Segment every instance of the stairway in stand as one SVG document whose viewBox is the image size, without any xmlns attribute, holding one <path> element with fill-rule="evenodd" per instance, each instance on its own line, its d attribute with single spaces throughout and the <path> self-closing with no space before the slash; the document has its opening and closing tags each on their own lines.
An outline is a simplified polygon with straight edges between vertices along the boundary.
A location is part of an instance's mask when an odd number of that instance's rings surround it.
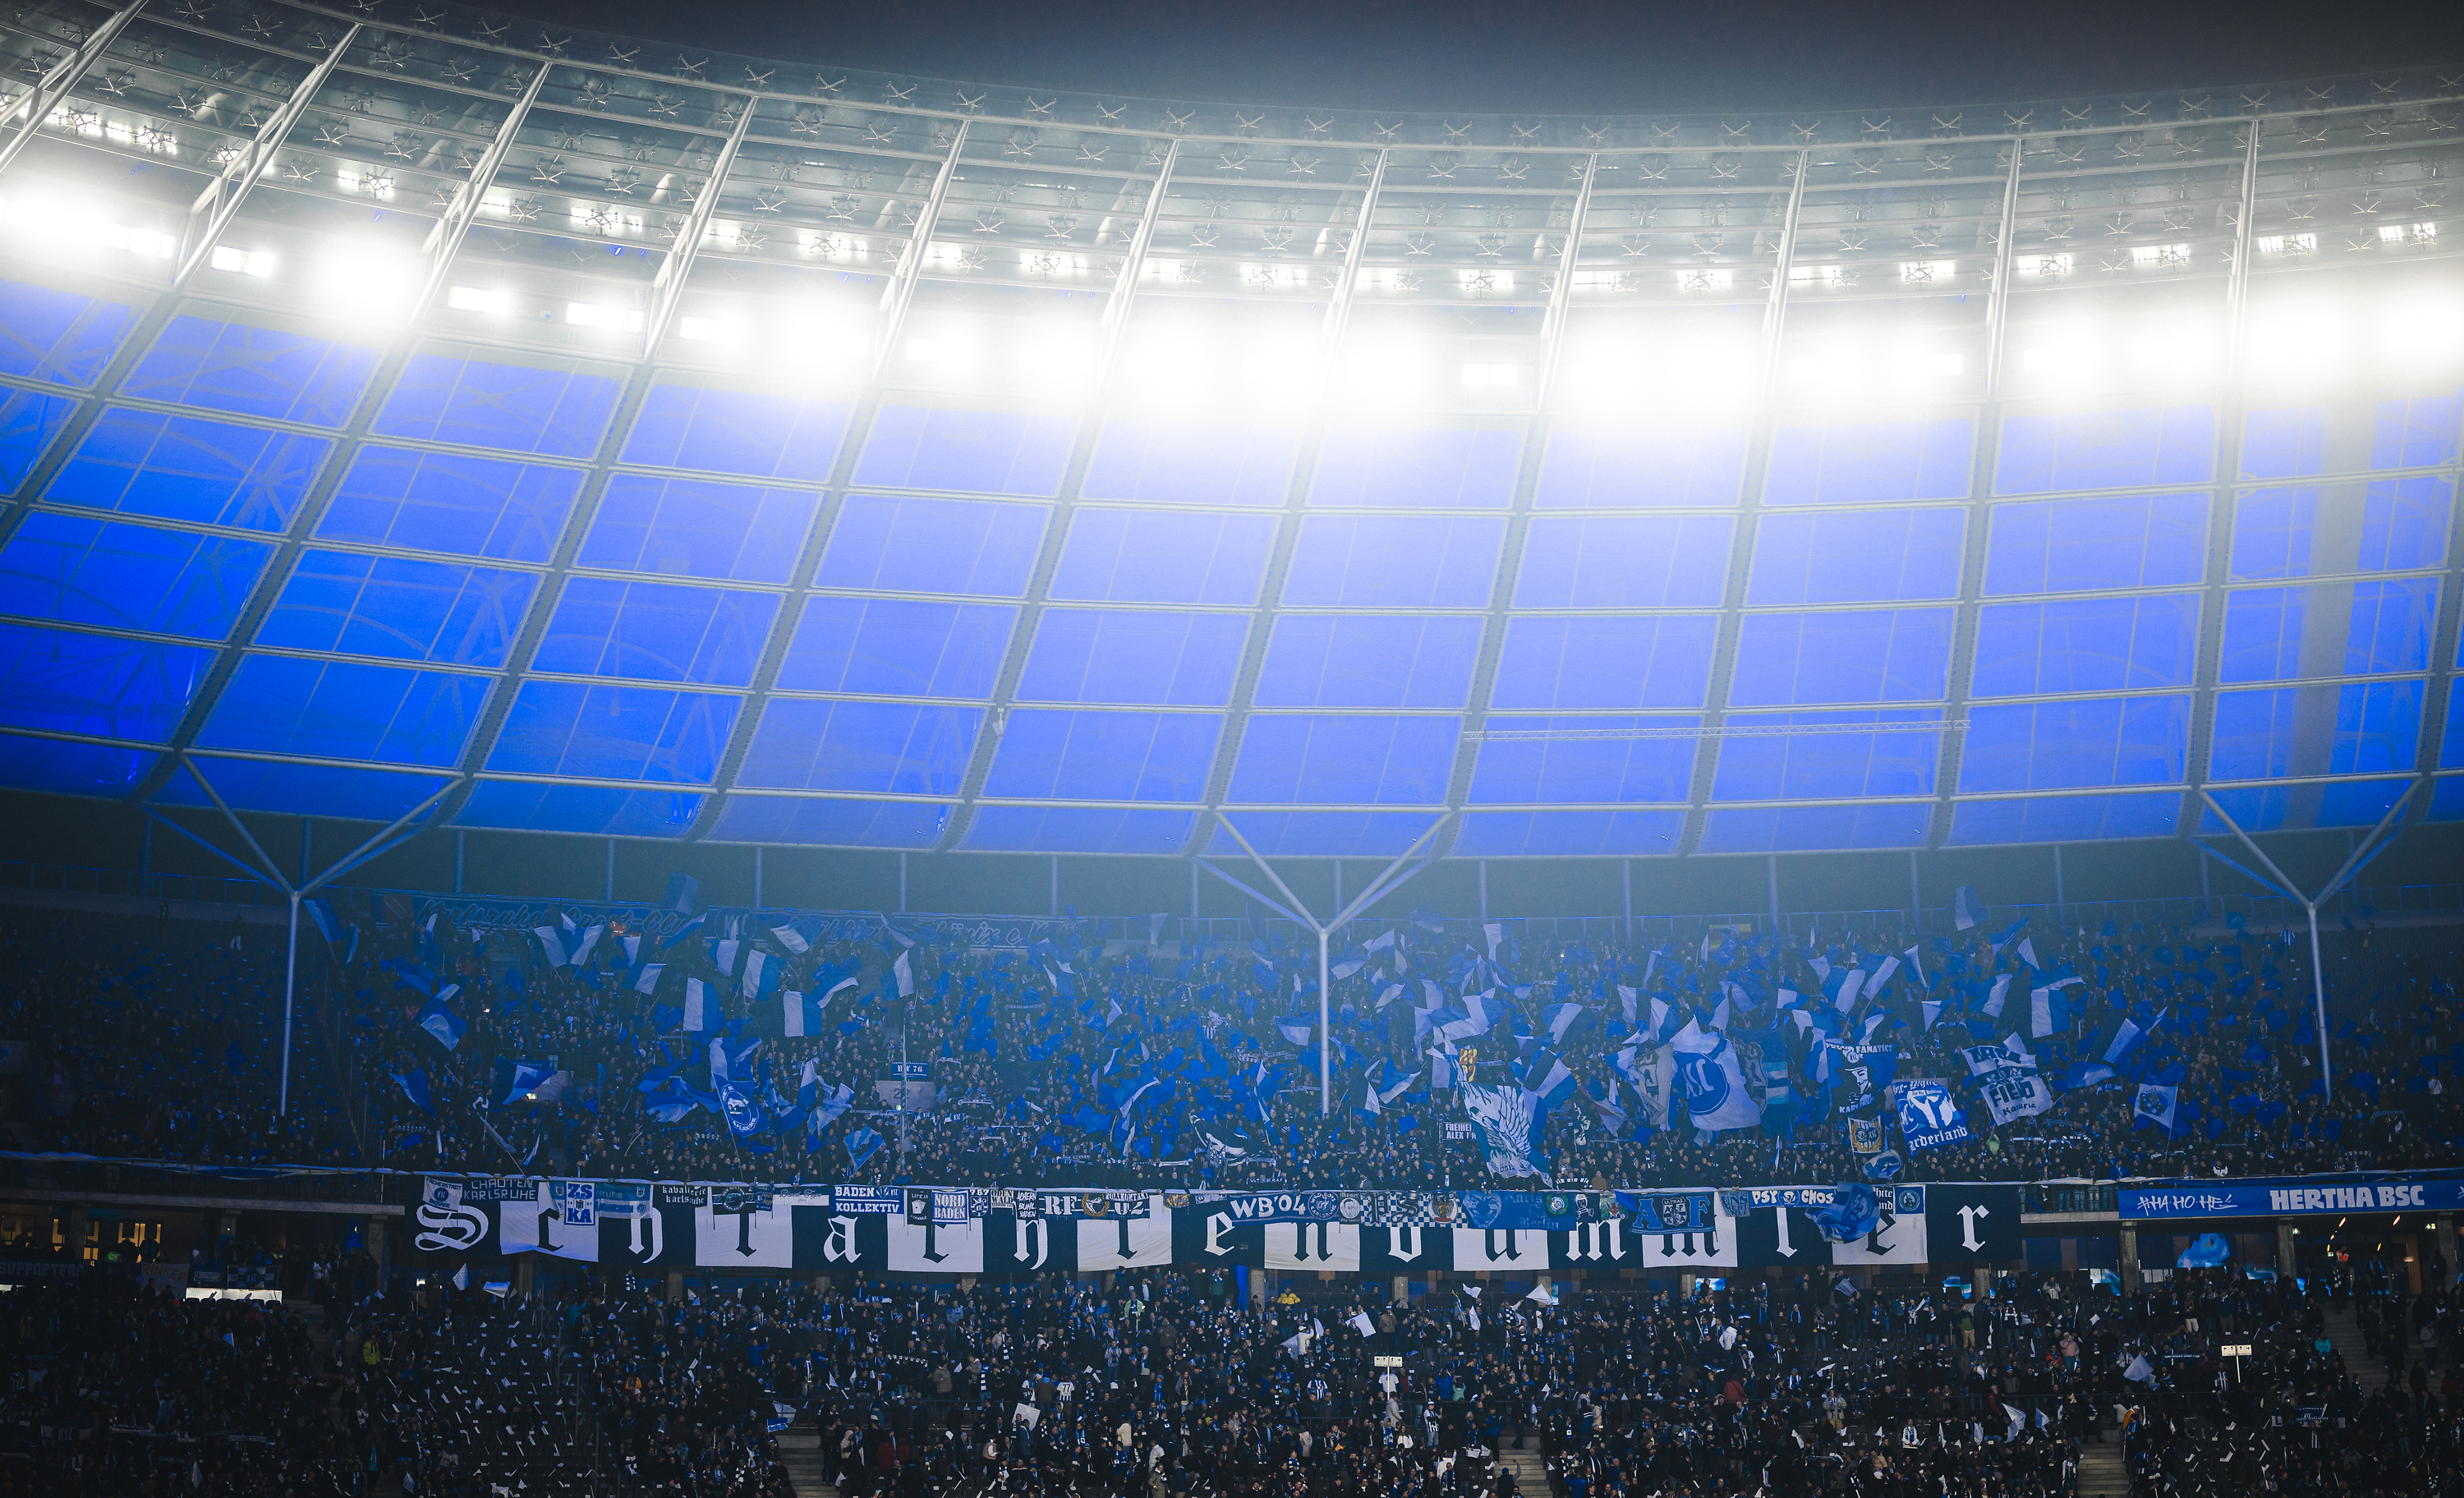
<svg viewBox="0 0 2464 1498">
<path fill-rule="evenodd" d="M 2077 1491 L 2080 1498 L 2124 1498 L 2131 1487 L 2117 1432 L 2115 1438 L 2104 1443 L 2082 1443 L 2077 1475 Z"/>
<path fill-rule="evenodd" d="M 827 1480 L 827 1470 L 820 1448 L 821 1433 L 811 1416 L 799 1416 L 790 1428 L 778 1434 L 781 1459 L 796 1498 L 839 1498 L 838 1490 Z"/>
<path fill-rule="evenodd" d="M 1497 1464 L 1500 1470 L 1513 1474 L 1518 1498 L 1551 1498 L 1552 1488 L 1544 1455 L 1537 1449 L 1507 1449 L 1497 1453 Z"/>
<path fill-rule="evenodd" d="M 2326 1333 L 2365 1399 L 2387 1382 L 2386 1362 L 2368 1355 L 2366 1340 L 2359 1325 L 2357 1313 L 2351 1310 L 2330 1310 L 2325 1316 Z"/>
</svg>

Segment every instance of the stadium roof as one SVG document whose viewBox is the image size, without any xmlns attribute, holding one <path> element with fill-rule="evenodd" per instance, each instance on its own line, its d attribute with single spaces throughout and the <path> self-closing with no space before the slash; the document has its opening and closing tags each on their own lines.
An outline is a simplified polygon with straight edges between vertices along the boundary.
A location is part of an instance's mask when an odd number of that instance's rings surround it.
<svg viewBox="0 0 2464 1498">
<path fill-rule="evenodd" d="M 2455 566 L 2464 322 L 2449 194 L 2464 151 L 2464 78 L 2428 72 L 2168 96 L 1751 119 L 1388 117 L 1068 97 L 686 54 L 439 5 L 342 8 L 156 0 L 114 16 L 56 0 L 0 24 L 0 47 L 42 121 L 0 139 L 0 785 L 202 804 L 384 821 L 429 798 L 459 826 L 878 848 L 1148 853 L 1222 847 L 1223 809 L 1264 853 L 1393 854 L 1454 808 L 1453 853 L 1635 855 L 1996 844 L 2176 834 L 2211 791 L 2248 828 L 2370 825 L 2410 787 L 2410 816 L 2464 816 Z"/>
</svg>

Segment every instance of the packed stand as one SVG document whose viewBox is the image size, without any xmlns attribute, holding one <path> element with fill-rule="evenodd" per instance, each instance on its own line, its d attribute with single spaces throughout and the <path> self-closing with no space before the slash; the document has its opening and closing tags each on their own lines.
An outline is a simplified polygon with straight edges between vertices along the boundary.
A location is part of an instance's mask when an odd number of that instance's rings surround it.
<svg viewBox="0 0 2464 1498">
<path fill-rule="evenodd" d="M 1464 1120 L 1461 1082 L 1521 1093 L 1535 1114 L 1529 1165 L 1558 1184 L 1642 1186 L 1759 1179 L 2008 1179 L 2284 1174 L 2452 1164 L 2458 1138 L 2453 936 L 2443 930 L 2338 931 L 2326 943 L 2335 1101 L 2321 1096 L 2306 943 L 2239 930 L 1982 928 L 1948 937 L 1638 943 L 1504 937 L 1497 946 L 1413 924 L 1334 964 L 1334 1110 L 1319 1114 L 1314 950 L 1294 942 L 1045 944 L 1032 952 L 974 950 L 930 926 L 831 941 L 716 914 L 682 938 L 617 929 L 564 934 L 556 952 L 533 933 L 381 928 L 348 968 L 358 1083 L 385 1113 L 385 1159 L 396 1166 L 711 1179 L 1480 1188 L 1498 1184 L 1497 1153 Z M 1964 1110 L 1967 1138 L 1918 1149 L 1903 1135 L 1888 1085 L 1938 1080 Z M 1690 1114 L 1685 1046 L 1742 1082 L 1749 1122 Z M 1995 1122 L 1978 1055 L 2023 1067 L 2043 1102 Z M 873 1087 L 901 1060 L 930 1064 L 934 1102 L 901 1113 Z M 1657 1051 L 1661 1102 L 1644 1093 Z"/>
<path fill-rule="evenodd" d="M 193 1163 L 370 1164 L 345 1111 L 336 1105 L 335 1076 L 326 1062 L 321 941 L 314 930 L 302 929 L 302 967 L 294 1014 L 289 1111 L 277 1117 L 282 1062 L 285 936 L 277 927 L 172 919 L 166 911 L 141 918 L 21 907 L 0 910 L 0 1033 L 25 1047 L 12 1071 L 0 1073 L 0 1120 L 8 1124 L 9 1149 Z"/>
</svg>

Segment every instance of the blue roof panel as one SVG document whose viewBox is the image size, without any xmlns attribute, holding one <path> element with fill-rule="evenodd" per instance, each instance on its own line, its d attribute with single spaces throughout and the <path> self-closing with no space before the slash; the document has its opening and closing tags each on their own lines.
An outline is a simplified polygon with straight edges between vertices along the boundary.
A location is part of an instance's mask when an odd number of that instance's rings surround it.
<svg viewBox="0 0 2464 1498">
<path fill-rule="evenodd" d="M 1193 809 L 1141 808 L 1051 808 L 1000 805 L 979 807 L 959 847 L 971 850 L 1177 855 L 1188 842 L 1199 813 Z"/>
<path fill-rule="evenodd" d="M 1465 813 L 1450 852 L 1455 857 L 1648 856 L 1675 854 L 1681 847 L 1686 815 L 1682 809 L 1626 811 L 1478 811 Z"/>
<path fill-rule="evenodd" d="M 855 469 L 853 482 L 861 487 L 932 490 L 1046 497 L 1057 493 L 1078 423 L 1073 416 L 1055 413 L 942 408 L 891 398 L 881 404 Z"/>
<path fill-rule="evenodd" d="M 1009 714 L 983 790 L 993 797 L 1194 803 L 1202 799 L 1223 720 L 1220 715 L 1125 711 L 1074 711 L 1019 708 Z"/>
<path fill-rule="evenodd" d="M 2189 686 L 2197 650 L 2198 595 L 2186 594 L 1991 604 L 1980 608 L 1969 692 L 1977 697 Z"/>
<path fill-rule="evenodd" d="M 713 841 L 792 845 L 896 848 L 930 848 L 939 841 L 951 811 L 950 804 L 807 797 L 737 793 L 729 796 L 709 835 Z"/>
<path fill-rule="evenodd" d="M 244 658 L 213 707 L 196 741 L 204 747 L 346 760 L 361 760 L 406 765 L 444 767 L 455 765 L 490 691 L 487 678 L 393 667 L 253 654 Z"/>
<path fill-rule="evenodd" d="M 507 569 L 310 548 L 301 553 L 292 575 L 257 630 L 256 645 L 363 655 L 424 663 L 491 669 L 503 667 L 520 629 L 538 581 L 535 575 Z"/>
<path fill-rule="evenodd" d="M 553 556 L 585 475 L 580 470 L 512 462 L 465 454 L 436 453 L 372 445 L 361 449 L 341 479 L 316 529 L 319 540 L 436 552 L 512 562 L 544 563 Z"/>
<path fill-rule="evenodd" d="M 2330 524 L 2322 530 L 2319 523 L 2321 493 L 2318 489 L 2270 489 L 2242 494 L 2236 503 L 2232 572 L 2235 579 L 2269 579 L 2360 571 L 2409 570 L 2445 564 L 2453 485 L 2446 479 L 2424 475 L 2366 484 L 2357 515 L 2344 490 L 2329 505 Z"/>
<path fill-rule="evenodd" d="M 1146 511 L 1089 507 L 1076 510 L 1048 590 L 1053 598 L 1093 602 L 1254 606 L 1274 542 L 1280 518 L 1265 514 Z"/>
<path fill-rule="evenodd" d="M 749 687 L 761 657 L 780 601 L 777 595 L 701 587 L 578 577 L 568 581 L 541 637 L 531 667 L 538 672 L 700 685 Z"/>
<path fill-rule="evenodd" d="M 737 784 L 758 788 L 823 790 L 906 795 L 950 796 L 959 791 L 984 712 L 981 708 L 841 700 L 773 699 L 765 706 L 737 778 Z"/>
<path fill-rule="evenodd" d="M 374 370 L 379 352 L 375 347 L 247 324 L 185 315 L 172 319 L 121 387 L 124 396 L 329 428 L 344 426 Z"/>
<path fill-rule="evenodd" d="M 1994 507 L 1991 518 L 1984 585 L 1987 594 L 2039 593 L 2195 584 L 2204 578 L 2209 496 L 2203 493 L 2007 503 Z"/>
<path fill-rule="evenodd" d="M 1512 600 L 1517 608 L 1716 607 L 1723 600 L 1735 520 L 1727 516 L 1541 516 L 1529 520 Z"/>
<path fill-rule="evenodd" d="M 1663 427 L 1566 428 L 1551 430 L 1532 503 L 1537 509 L 1712 507 L 1736 505 L 1741 495 L 1749 445 L 1746 426 L 1683 425 Z"/>
<path fill-rule="evenodd" d="M 844 500 L 814 581 L 823 587 L 1018 597 L 1026 591 L 1049 512 L 1042 505 L 856 495 Z"/>
<path fill-rule="evenodd" d="M 213 663 L 211 650 L 136 641 L 76 631 L 0 623 L 0 723 L 11 727 L 143 742 L 167 742 Z"/>
<path fill-rule="evenodd" d="M 0 279 L 0 373 L 49 384 L 87 387 L 99 376 L 138 316 L 134 306 L 20 281 Z"/>
<path fill-rule="evenodd" d="M 226 638 L 275 548 L 272 542 L 171 530 L 84 516 L 37 511 L 29 514 L 0 554 L 0 611 L 24 618 L 213 640 Z"/>
<path fill-rule="evenodd" d="M 271 532 L 284 530 L 308 494 L 332 445 L 331 440 L 158 412 L 115 408 L 102 412 L 45 495 L 49 501 L 185 521 Z"/>
<path fill-rule="evenodd" d="M 712 782 L 742 703 L 737 696 L 637 687 L 534 680 L 523 683 L 504 720 L 485 768 L 501 773 L 697 784 Z"/>
<path fill-rule="evenodd" d="M 1683 803 L 1688 798 L 1698 740 L 1682 733 L 1700 724 L 1699 716 L 1644 717 L 1489 717 L 1485 724 L 1489 738 L 1479 745 L 1467 801 L 1476 804 L 1557 804 Z M 1565 734 L 1565 738 L 1526 739 L 1494 737 L 1521 733 Z M 1609 737 L 1623 732 L 1637 737 Z"/>
<path fill-rule="evenodd" d="M 707 798 L 703 793 L 484 781 L 476 785 L 454 819 L 455 826 L 661 839 L 682 838 L 691 828 Z"/>
<path fill-rule="evenodd" d="M 1511 501 L 1519 459 L 1520 434 L 1512 430 L 1429 424 L 1361 427 L 1335 425 L 1325 432 L 1312 479 L 1309 503 L 1317 507 L 1365 507 L 1430 509 L 1502 509 Z"/>
<path fill-rule="evenodd" d="M 1734 706 L 1941 700 L 1945 696 L 1954 612 L 1949 606 L 1925 608 L 1749 614 L 1742 618 L 1728 700 Z"/>
<path fill-rule="evenodd" d="M 1015 694 L 1023 700 L 1191 707 L 1225 705 L 1230 699 L 1250 621 L 1245 615 L 1055 607 L 1045 610 Z"/>
<path fill-rule="evenodd" d="M 1923 848 L 1929 833 L 1931 807 L 1922 804 L 1891 804 L 1716 808 L 1707 813 L 1700 851 L 1706 853 L 1754 853 Z"/>
<path fill-rule="evenodd" d="M 749 390 L 663 379 L 649 390 L 623 448 L 620 461 L 631 464 L 794 481 L 820 481 L 828 477 L 845 438 L 851 404 L 845 400 L 814 399 L 769 390 Z"/>
<path fill-rule="evenodd" d="M 1969 792 L 2042 790 L 2136 784 L 2178 783 L 2185 778 L 2190 708 L 2189 696 L 2166 695 L 1972 707 L 1962 757 L 1959 790 Z"/>
<path fill-rule="evenodd" d="M 2216 697 L 2209 776 L 2219 781 L 2410 772 L 2417 757 L 2424 683 L 2416 680 L 2222 692 Z"/>
<path fill-rule="evenodd" d="M 789 580 L 817 509 L 818 496 L 809 490 L 624 474 L 611 476 L 576 561 L 581 566 L 657 575 L 777 584 Z"/>
<path fill-rule="evenodd" d="M 1473 616 L 1354 616 L 1288 613 L 1276 619 L 1252 700 L 1265 707 L 1372 708 L 1463 708 L 1466 704 L 1485 624 Z"/>
<path fill-rule="evenodd" d="M 376 434 L 471 446 L 500 452 L 575 458 L 595 454 L 620 391 L 617 380 L 580 368 L 541 367 L 423 351 L 410 358 L 374 423 Z"/>
<path fill-rule="evenodd" d="M 1282 506 L 1287 498 L 1300 433 L 1296 426 L 1115 418 L 1106 423 L 1081 485 L 1083 498 L 1197 505 Z"/>
<path fill-rule="evenodd" d="M 0 733 L 0 784 L 22 790 L 70 795 L 115 797 L 133 791 L 151 772 L 161 756 L 151 752 Z"/>
<path fill-rule="evenodd" d="M 389 823 L 407 813 L 450 781 L 446 777 L 323 765 L 306 765 L 200 755 L 193 760 L 224 803 L 235 810 Z M 152 799 L 166 804 L 207 807 L 212 803 L 187 773 L 176 773 Z"/>
<path fill-rule="evenodd" d="M 1758 519 L 1747 592 L 1748 604 L 1778 606 L 1868 603 L 1953 597 L 1957 591 L 1966 513 L 1950 508 L 1768 512 Z"/>
<path fill-rule="evenodd" d="M 1016 606 L 877 598 L 817 596 L 808 599 L 780 667 L 776 685 L 783 691 L 982 698 L 992 694 L 1018 610 Z"/>
<path fill-rule="evenodd" d="M 1773 433 L 1764 491 L 1765 504 L 1780 505 L 1895 502 L 1963 498 L 1970 492 L 1974 421 L 1962 416 L 1916 420 L 1781 425 Z"/>
<path fill-rule="evenodd" d="M 1492 592 L 1505 528 L 1504 518 L 1320 515 L 1306 517 L 1291 557 L 1282 599 L 1288 606 L 1474 608 L 1486 606 Z"/>
<path fill-rule="evenodd" d="M 2183 804 L 2182 792 L 2165 791 L 2057 797 L 2034 797 L 1956 804 L 1947 847 L 2077 842 L 2111 839 L 2167 837 L 2174 834 Z"/>
<path fill-rule="evenodd" d="M 2013 414 L 2004 417 L 1994 487 L 1997 494 L 2012 495 L 2207 482 L 2212 474 L 2215 446 L 2213 413 L 2206 405 Z"/>
<path fill-rule="evenodd" d="M 1495 711 L 1565 710 L 1617 710 L 1699 707 L 1704 705 L 1719 621 L 1716 615 L 1520 616 L 1509 619 L 1491 688 L 1490 706 Z"/>
<path fill-rule="evenodd" d="M 1728 735 L 1718 741 L 1718 761 L 1711 793 L 1713 801 L 1764 801 L 1933 795 L 1944 715 L 1938 710 L 1736 715 L 1726 721 Z"/>
<path fill-rule="evenodd" d="M 1443 804 L 1461 720 L 1453 716 L 1394 716 L 1364 715 L 1265 715 L 1247 719 L 1226 799 L 1235 804 Z"/>
<path fill-rule="evenodd" d="M 13 389 L 0 391 L 0 496 L 13 495 L 76 411 L 77 402 L 74 397 Z"/>
</svg>

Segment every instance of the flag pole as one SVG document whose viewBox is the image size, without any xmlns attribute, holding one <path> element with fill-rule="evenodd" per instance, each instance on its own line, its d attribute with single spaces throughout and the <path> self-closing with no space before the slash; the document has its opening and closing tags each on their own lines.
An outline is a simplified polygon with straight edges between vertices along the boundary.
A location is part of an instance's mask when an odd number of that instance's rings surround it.
<svg viewBox="0 0 2464 1498">
<path fill-rule="evenodd" d="M 293 1039 L 295 985 L 296 981 L 298 927 L 301 894 L 295 889 L 289 892 L 284 999 L 284 1024 L 277 1108 L 277 1120 L 287 1116 L 287 1098 Z"/>
</svg>

